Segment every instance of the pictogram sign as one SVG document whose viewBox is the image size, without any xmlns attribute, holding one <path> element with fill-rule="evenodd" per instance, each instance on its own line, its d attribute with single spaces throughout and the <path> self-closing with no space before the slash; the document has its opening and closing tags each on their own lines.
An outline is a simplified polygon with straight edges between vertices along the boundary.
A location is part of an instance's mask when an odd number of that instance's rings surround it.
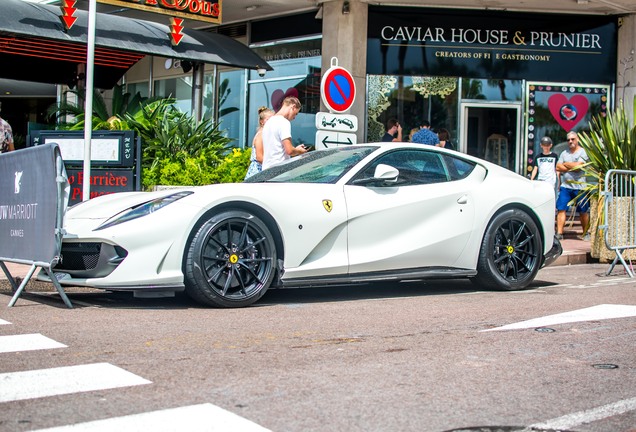
<svg viewBox="0 0 636 432">
<path fill-rule="evenodd" d="M 316 129 L 340 132 L 351 132 L 349 133 L 357 132 L 358 128 L 358 122 L 357 117 L 353 115 L 328 113 L 324 112 L 317 112 L 315 120 Z"/>
<path fill-rule="evenodd" d="M 322 79 L 321 84 L 321 95 L 323 103 L 327 106 L 330 112 L 341 113 L 350 109 L 355 99 L 356 93 L 355 83 L 352 76 L 349 71 L 341 67 L 337 66 L 338 62 L 334 56 L 331 60 L 331 68 L 327 70 Z"/>
<path fill-rule="evenodd" d="M 322 130 L 318 130 L 316 134 L 315 148 L 318 150 L 323 149 L 343 146 L 355 144 L 357 143 L 357 135 L 350 133 L 334 132 Z"/>
<path fill-rule="evenodd" d="M 66 30 L 69 30 L 74 24 L 77 19 L 74 15 L 78 8 L 75 8 L 76 0 L 63 0 L 60 8 L 62 12 L 60 18 Z"/>
</svg>

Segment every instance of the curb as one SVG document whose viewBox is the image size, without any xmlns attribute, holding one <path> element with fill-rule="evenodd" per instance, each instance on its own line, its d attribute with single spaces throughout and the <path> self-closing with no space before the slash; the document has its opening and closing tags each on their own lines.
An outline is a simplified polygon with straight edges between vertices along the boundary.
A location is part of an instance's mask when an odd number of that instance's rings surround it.
<svg viewBox="0 0 636 432">
<path fill-rule="evenodd" d="M 549 266 L 561 266 L 581 264 L 586 264 L 599 263 L 598 259 L 591 257 L 590 251 L 584 251 L 575 250 L 571 251 L 564 251 L 562 255 Z"/>
</svg>

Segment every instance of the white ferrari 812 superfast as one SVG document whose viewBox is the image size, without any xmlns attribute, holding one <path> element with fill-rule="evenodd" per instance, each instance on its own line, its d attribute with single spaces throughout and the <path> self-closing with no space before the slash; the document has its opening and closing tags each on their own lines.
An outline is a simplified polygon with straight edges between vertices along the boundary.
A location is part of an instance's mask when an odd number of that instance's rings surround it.
<svg viewBox="0 0 636 432">
<path fill-rule="evenodd" d="M 72 207 L 66 212 L 60 262 L 52 270 L 62 286 L 81 286 L 161 295 L 184 290 L 196 301 L 214 307 L 244 307 L 258 301 L 269 288 L 314 286 L 379 281 L 456 278 L 470 278 L 483 289 L 516 290 L 527 288 L 541 267 L 550 264 L 563 252 L 554 234 L 555 195 L 547 183 L 529 180 L 506 169 L 459 152 L 424 145 L 387 143 L 355 145 L 309 152 L 258 174 L 243 183 L 221 184 L 148 192 L 129 192 L 100 196 Z M 38 278 L 46 280 L 45 271 Z"/>
</svg>

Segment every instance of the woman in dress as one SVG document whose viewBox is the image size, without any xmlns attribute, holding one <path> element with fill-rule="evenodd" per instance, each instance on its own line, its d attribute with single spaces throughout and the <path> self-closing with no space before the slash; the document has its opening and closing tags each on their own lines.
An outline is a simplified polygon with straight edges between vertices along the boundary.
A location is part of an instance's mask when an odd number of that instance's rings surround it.
<svg viewBox="0 0 636 432">
<path fill-rule="evenodd" d="M 252 146 L 252 151 L 250 159 L 250 163 L 245 178 L 246 179 L 262 171 L 263 151 L 262 128 L 269 118 L 276 113 L 271 109 L 263 106 L 259 108 L 258 112 L 259 118 L 259 126 L 253 139 Z"/>
</svg>

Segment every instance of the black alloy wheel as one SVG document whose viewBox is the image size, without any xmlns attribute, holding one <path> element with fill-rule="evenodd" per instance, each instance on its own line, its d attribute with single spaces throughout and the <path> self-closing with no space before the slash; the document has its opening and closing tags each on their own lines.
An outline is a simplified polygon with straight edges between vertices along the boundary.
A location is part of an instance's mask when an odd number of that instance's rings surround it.
<svg viewBox="0 0 636 432">
<path fill-rule="evenodd" d="M 242 307 L 250 305 L 262 297 L 271 284 L 275 273 L 276 251 L 272 234 L 265 224 L 257 217 L 245 211 L 227 211 L 213 217 L 202 225 L 193 238 L 186 255 L 184 272 L 186 281 L 186 291 L 194 300 L 207 305 L 218 307 Z"/>
<path fill-rule="evenodd" d="M 495 216 L 488 226 L 482 241 L 477 270 L 478 274 L 475 279 L 480 285 L 501 290 L 518 290 L 527 287 L 534 279 L 540 267 L 543 253 L 543 244 L 539 230 L 533 219 L 524 211 L 517 209 L 509 209 Z"/>
</svg>

